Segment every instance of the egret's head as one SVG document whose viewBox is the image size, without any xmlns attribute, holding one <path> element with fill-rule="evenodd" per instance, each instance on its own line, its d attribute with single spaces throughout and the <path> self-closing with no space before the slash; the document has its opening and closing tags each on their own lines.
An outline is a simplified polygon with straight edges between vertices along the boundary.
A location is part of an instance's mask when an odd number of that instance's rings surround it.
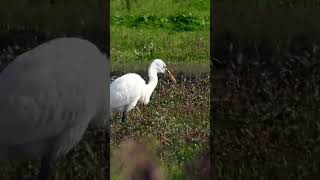
<svg viewBox="0 0 320 180">
<path fill-rule="evenodd" d="M 156 59 L 152 62 L 151 66 L 159 73 L 165 73 L 166 69 L 166 64 L 160 59 Z"/>
<path fill-rule="evenodd" d="M 154 68 L 158 73 L 165 73 L 167 71 L 172 81 L 176 82 L 175 83 L 177 82 L 173 75 L 171 73 L 167 68 L 165 63 L 160 59 L 155 59 L 152 63 L 151 65 L 153 69 Z"/>
</svg>

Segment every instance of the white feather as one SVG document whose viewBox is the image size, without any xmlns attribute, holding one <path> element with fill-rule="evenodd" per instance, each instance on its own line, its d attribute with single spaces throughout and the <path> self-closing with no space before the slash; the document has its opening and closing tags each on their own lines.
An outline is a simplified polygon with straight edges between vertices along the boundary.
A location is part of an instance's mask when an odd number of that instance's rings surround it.
<svg viewBox="0 0 320 180">
<path fill-rule="evenodd" d="M 118 78 L 111 83 L 110 88 L 110 108 L 111 112 L 126 112 L 131 111 L 135 107 L 138 102 L 142 102 L 145 105 L 149 103 L 151 95 L 156 87 L 158 82 L 158 78 L 157 73 L 163 73 L 167 70 L 164 62 L 160 59 L 156 59 L 150 64 L 148 71 L 149 81 L 147 84 L 142 77 L 137 74 L 132 73 L 126 74 Z"/>
<path fill-rule="evenodd" d="M 13 62 L 8 65 L 0 75 L 0 159 L 39 159 L 45 156 L 51 156 L 47 158 L 53 159 L 67 152 L 80 141 L 89 123 L 105 124 L 108 111 L 105 81 L 108 68 L 107 61 L 97 47 L 88 41 L 76 38 L 59 38 L 43 44 L 17 57 Z"/>
</svg>

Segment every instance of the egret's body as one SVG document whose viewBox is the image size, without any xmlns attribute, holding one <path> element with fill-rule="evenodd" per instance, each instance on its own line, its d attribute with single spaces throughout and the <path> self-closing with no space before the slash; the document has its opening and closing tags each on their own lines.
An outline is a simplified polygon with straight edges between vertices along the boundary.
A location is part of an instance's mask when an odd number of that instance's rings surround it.
<svg viewBox="0 0 320 180">
<path fill-rule="evenodd" d="M 114 97 L 110 99 L 110 104 L 112 104 L 112 112 L 118 112 L 129 111 L 133 109 L 136 105 L 139 100 L 141 101 L 143 96 L 143 93 L 141 93 L 146 84 L 144 80 L 138 75 L 133 73 L 129 73 L 122 76 L 113 82 L 110 86 L 111 89 L 110 94 L 111 92 L 110 97 Z M 132 87 L 136 88 L 133 91 Z"/>
<path fill-rule="evenodd" d="M 107 61 L 105 56 L 100 52 L 96 46 L 85 40 L 74 38 L 59 38 L 43 44 L 17 57 L 0 75 L 0 160 L 10 160 L 23 159 L 27 160 L 42 159 L 42 168 L 40 174 L 41 178 L 47 178 L 48 163 L 65 154 L 78 143 L 81 139 L 90 122 L 100 126 L 104 126 L 107 115 L 107 101 L 105 93 L 108 90 L 104 84 L 106 79 L 107 67 Z"/>
<path fill-rule="evenodd" d="M 142 77 L 137 74 L 131 73 L 126 74 L 118 78 L 111 83 L 110 88 L 110 106 L 111 112 L 123 112 L 122 120 L 125 121 L 126 119 L 127 112 L 131 111 L 135 107 L 138 102 L 141 102 L 146 105 L 150 102 L 150 97 L 157 85 L 158 81 L 158 73 L 163 73 L 167 70 L 171 76 L 170 77 L 175 81 L 174 77 L 171 74 L 166 67 L 165 63 L 159 59 L 155 59 L 151 64 L 148 71 L 149 80 L 147 84 Z"/>
</svg>

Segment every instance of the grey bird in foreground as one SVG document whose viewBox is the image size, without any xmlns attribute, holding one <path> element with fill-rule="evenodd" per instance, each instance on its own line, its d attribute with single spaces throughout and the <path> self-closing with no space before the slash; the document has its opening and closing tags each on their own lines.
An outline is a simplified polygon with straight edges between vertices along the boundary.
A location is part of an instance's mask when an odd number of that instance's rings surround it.
<svg viewBox="0 0 320 180">
<path fill-rule="evenodd" d="M 52 173 L 51 164 L 59 157 L 69 152 L 74 146 L 78 144 L 90 123 L 99 127 L 106 127 L 109 107 L 109 101 L 106 99 L 110 89 L 104 84 L 109 77 L 109 71 L 107 59 L 95 45 L 86 40 L 75 38 L 58 38 L 45 43 L 19 56 L 11 63 L 6 67 L 0 75 L 0 161 L 13 160 L 32 160 L 41 159 L 41 166 L 39 178 L 43 180 L 49 178 Z"/>
</svg>

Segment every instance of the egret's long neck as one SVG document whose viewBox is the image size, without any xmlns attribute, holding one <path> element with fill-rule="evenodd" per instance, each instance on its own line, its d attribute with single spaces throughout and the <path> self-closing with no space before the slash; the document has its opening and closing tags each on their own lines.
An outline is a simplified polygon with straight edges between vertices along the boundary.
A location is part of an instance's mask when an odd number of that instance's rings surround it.
<svg viewBox="0 0 320 180">
<path fill-rule="evenodd" d="M 151 94 L 154 90 L 158 82 L 158 79 L 157 72 L 154 68 L 150 67 L 148 71 L 149 80 L 147 86 L 146 84 L 146 88 L 150 91 L 150 96 Z"/>
<path fill-rule="evenodd" d="M 148 71 L 149 80 L 144 89 L 144 104 L 148 104 L 150 99 L 150 97 L 155 88 L 156 88 L 158 81 L 157 71 L 153 68 L 152 67 L 151 65 Z"/>
</svg>

